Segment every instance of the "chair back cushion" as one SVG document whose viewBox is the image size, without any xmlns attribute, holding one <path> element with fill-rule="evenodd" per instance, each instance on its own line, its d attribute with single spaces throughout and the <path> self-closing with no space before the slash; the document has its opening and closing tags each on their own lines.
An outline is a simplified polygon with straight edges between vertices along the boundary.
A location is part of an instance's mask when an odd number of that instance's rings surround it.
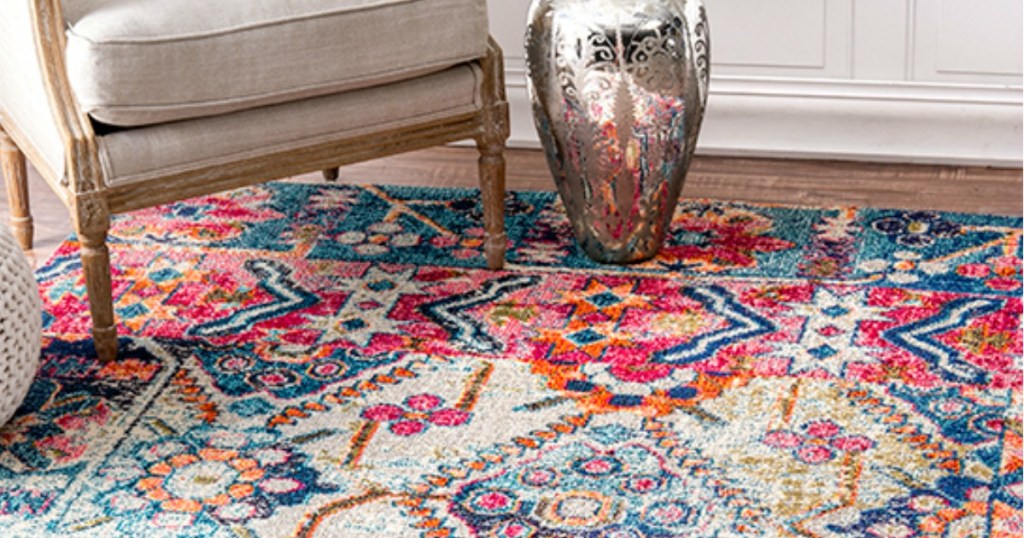
<svg viewBox="0 0 1024 538">
<path fill-rule="evenodd" d="M 67 62 L 71 84 L 81 105 L 95 120 L 117 126 L 137 126 L 215 115 L 414 78 L 485 55 L 488 31 L 486 0 L 134 0 L 65 0 L 68 34 Z"/>
</svg>

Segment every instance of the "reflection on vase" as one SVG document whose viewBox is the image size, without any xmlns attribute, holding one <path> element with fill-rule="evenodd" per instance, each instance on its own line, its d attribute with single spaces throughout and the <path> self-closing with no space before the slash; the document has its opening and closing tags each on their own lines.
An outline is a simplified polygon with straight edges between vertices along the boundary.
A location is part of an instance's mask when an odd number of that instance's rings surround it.
<svg viewBox="0 0 1024 538">
<path fill-rule="evenodd" d="M 535 122 L 554 179 L 579 243 L 589 256 L 600 262 L 627 263 L 652 258 L 661 247 L 693 155 L 707 97 L 709 51 L 708 28 L 704 6 L 700 0 L 532 0 L 526 37 L 529 88 Z"/>
</svg>

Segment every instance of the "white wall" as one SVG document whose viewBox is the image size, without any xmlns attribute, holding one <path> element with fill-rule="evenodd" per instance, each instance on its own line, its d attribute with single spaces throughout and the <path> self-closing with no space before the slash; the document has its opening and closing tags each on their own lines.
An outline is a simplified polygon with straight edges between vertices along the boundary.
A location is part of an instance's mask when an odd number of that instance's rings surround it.
<svg viewBox="0 0 1024 538">
<path fill-rule="evenodd" d="M 779 156 L 1022 166 L 1022 53 L 1024 42 L 1022 0 L 706 0 L 711 24 L 713 70 L 710 101 L 698 152 L 708 154 Z M 513 117 L 511 146 L 537 147 L 526 95 L 522 37 L 529 0 L 489 0 L 492 33 L 505 49 L 508 88 Z"/>
</svg>

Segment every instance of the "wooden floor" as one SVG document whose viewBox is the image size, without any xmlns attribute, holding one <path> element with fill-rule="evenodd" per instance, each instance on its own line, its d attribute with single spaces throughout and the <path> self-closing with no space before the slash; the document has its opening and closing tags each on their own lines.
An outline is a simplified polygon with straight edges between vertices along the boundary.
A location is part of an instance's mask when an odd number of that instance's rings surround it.
<svg viewBox="0 0 1024 538">
<path fill-rule="evenodd" d="M 879 164 L 846 162 L 713 157 L 699 157 L 693 162 L 682 197 L 806 205 L 851 205 L 1014 215 L 1022 215 L 1022 169 Z M 339 181 L 354 183 L 400 184 L 444 187 L 477 185 L 476 150 L 471 148 L 442 147 L 344 167 Z M 34 171 L 30 169 L 32 211 L 36 222 L 36 239 L 31 258 L 38 267 L 73 229 L 67 210 Z M 508 190 L 552 190 L 553 186 L 542 152 L 533 150 L 508 150 Z M 7 203 L 5 197 L 0 203 L 0 219 L 7 220 Z M 293 178 L 300 181 L 319 181 L 319 173 Z"/>
</svg>

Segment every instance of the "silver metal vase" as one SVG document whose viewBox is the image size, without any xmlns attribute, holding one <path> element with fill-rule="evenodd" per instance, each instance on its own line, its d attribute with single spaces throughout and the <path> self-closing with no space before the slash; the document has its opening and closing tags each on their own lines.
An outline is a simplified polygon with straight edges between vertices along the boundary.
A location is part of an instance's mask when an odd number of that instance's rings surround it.
<svg viewBox="0 0 1024 538">
<path fill-rule="evenodd" d="M 693 154 L 704 113 L 708 90 L 710 41 L 706 13 L 702 0 L 531 0 L 526 33 L 528 84 L 534 119 L 553 177 L 579 243 L 588 256 L 602 263 L 628 263 L 646 260 L 657 254 L 665 238 Z"/>
</svg>

